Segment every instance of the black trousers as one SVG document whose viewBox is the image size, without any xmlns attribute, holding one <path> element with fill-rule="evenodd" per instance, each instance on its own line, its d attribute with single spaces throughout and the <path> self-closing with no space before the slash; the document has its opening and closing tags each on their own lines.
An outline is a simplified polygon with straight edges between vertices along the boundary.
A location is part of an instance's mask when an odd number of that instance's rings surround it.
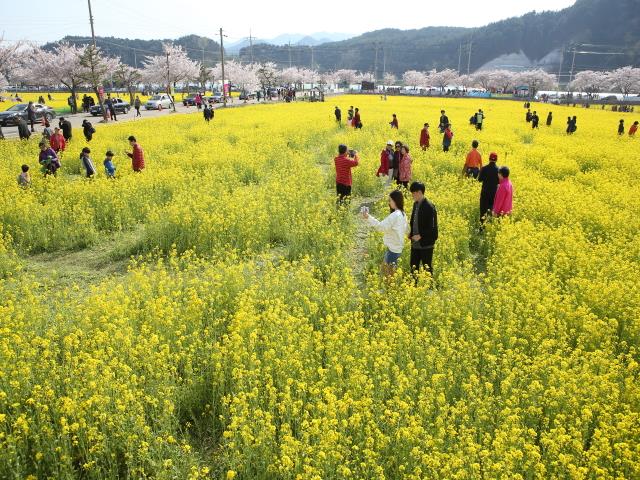
<svg viewBox="0 0 640 480">
<path fill-rule="evenodd" d="M 344 203 L 351 196 L 351 192 L 352 188 L 351 186 L 343 185 L 345 184 L 336 183 L 336 190 L 338 198 L 338 200 L 337 201 L 339 205 Z"/>
<path fill-rule="evenodd" d="M 489 193 L 482 192 L 480 198 L 480 216 L 481 222 L 485 216 L 489 215 L 491 210 L 492 210 L 495 196 L 495 192 L 487 192 Z"/>
<path fill-rule="evenodd" d="M 433 275 L 432 263 L 434 247 L 425 249 L 416 249 L 412 248 L 410 255 L 410 264 L 412 272 L 418 271 L 421 267 L 427 269 Z"/>
</svg>

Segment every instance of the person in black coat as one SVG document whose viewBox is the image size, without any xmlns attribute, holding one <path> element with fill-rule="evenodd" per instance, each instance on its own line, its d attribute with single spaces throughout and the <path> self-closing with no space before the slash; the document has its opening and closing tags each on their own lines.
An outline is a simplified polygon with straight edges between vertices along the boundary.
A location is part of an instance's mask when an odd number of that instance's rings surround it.
<svg viewBox="0 0 640 480">
<path fill-rule="evenodd" d="M 618 130 L 618 135 L 622 136 L 625 132 L 624 119 L 621 119 L 619 123 Z"/>
<path fill-rule="evenodd" d="M 489 157 L 489 163 L 481 168 L 478 178 L 478 181 L 482 183 L 480 198 L 480 219 L 482 223 L 486 217 L 491 212 L 499 182 L 497 161 L 498 157 L 496 153 L 492 152 Z"/>
<path fill-rule="evenodd" d="M 27 107 L 27 112 L 28 120 L 30 124 L 31 132 L 35 132 L 34 126 L 36 119 L 36 112 L 34 103 L 30 100 Z"/>
<path fill-rule="evenodd" d="M 409 227 L 410 227 L 409 237 L 411 241 L 411 248 L 410 263 L 412 272 L 418 272 L 420 268 L 424 268 L 433 274 L 432 262 L 435 243 L 438 238 L 438 231 L 437 212 L 436 208 L 425 196 L 425 185 L 419 182 L 413 182 L 409 188 L 414 200 Z"/>
<path fill-rule="evenodd" d="M 446 114 L 445 110 L 441 110 L 441 115 L 439 121 L 439 125 L 440 133 L 444 133 L 444 131 L 449 123 L 449 120 L 447 115 Z"/>
<path fill-rule="evenodd" d="M 70 122 L 63 117 L 60 117 L 59 122 L 59 126 L 62 131 L 63 135 L 63 136 L 67 142 L 72 138 L 72 127 Z"/>
<path fill-rule="evenodd" d="M 18 123 L 18 130 L 19 138 L 22 140 L 28 140 L 31 134 L 31 133 L 27 124 L 27 123 L 24 118 L 20 117 L 19 116 Z"/>
<path fill-rule="evenodd" d="M 93 134 L 95 133 L 95 129 L 89 121 L 85 119 L 82 123 L 83 131 L 85 137 L 88 143 L 89 142 L 93 139 L 92 138 Z"/>
<path fill-rule="evenodd" d="M 534 129 L 538 128 L 539 122 L 539 115 L 538 117 L 537 111 L 534 111 L 531 117 L 531 121 L 532 129 Z"/>
<path fill-rule="evenodd" d="M 547 117 L 546 124 L 547 126 L 551 126 L 553 118 L 552 113 L 553 112 L 549 112 Z"/>
</svg>

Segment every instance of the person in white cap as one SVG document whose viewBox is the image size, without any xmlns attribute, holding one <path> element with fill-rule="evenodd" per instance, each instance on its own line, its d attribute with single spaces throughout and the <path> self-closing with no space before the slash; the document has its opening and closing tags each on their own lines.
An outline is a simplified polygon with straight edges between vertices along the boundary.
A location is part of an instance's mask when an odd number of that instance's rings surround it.
<svg viewBox="0 0 640 480">
<path fill-rule="evenodd" d="M 390 184 L 393 177 L 393 172 L 394 144 L 392 140 L 389 140 L 387 143 L 385 148 L 381 151 L 380 158 L 380 165 L 378 170 L 376 174 L 378 177 L 383 176 L 387 177 L 385 184 L 386 187 Z"/>
</svg>

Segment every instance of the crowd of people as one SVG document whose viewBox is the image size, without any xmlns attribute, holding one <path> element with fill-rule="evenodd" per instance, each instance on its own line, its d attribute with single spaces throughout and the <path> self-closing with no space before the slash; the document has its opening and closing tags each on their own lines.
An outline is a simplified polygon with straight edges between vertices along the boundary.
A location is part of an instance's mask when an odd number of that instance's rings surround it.
<svg viewBox="0 0 640 480">
<path fill-rule="evenodd" d="M 411 269 L 414 273 L 424 269 L 433 274 L 433 253 L 438 234 L 438 219 L 436 206 L 425 196 L 426 188 L 425 183 L 411 179 L 413 160 L 410 154 L 410 148 L 405 142 L 388 140 L 380 153 L 380 163 L 375 175 L 384 178 L 384 188 L 388 189 L 393 183 L 396 187 L 388 195 L 390 214 L 381 221 L 372 216 L 365 205 L 361 210 L 362 216 L 372 227 L 382 232 L 385 251 L 381 268 L 384 275 L 389 276 L 395 271 L 407 237 L 411 245 L 410 262 Z M 462 176 L 480 182 L 479 217 L 481 230 L 488 217 L 501 217 L 510 215 L 513 208 L 513 186 L 510 180 L 510 169 L 506 166 L 497 166 L 498 156 L 496 152 L 490 152 L 488 165 L 483 165 L 478 141 L 474 139 L 462 169 Z M 353 183 L 352 169 L 360 165 L 359 153 L 342 143 L 338 148 L 338 154 L 334 159 L 336 182 L 337 206 L 342 207 L 349 204 Z M 448 152 L 453 135 L 447 113 L 442 109 L 438 127 L 443 135 L 443 151 Z M 418 138 L 423 151 L 428 150 L 430 143 L 429 124 L 425 122 Z M 409 221 L 404 210 L 404 194 L 409 191 L 414 201 Z M 480 108 L 474 115 L 474 125 L 480 131 L 485 117 Z M 353 120 L 358 112 L 358 108 L 350 107 L 348 125 L 354 126 Z M 334 112 L 337 123 L 341 125 L 341 109 L 336 105 Z M 398 125 L 397 115 L 393 113 L 390 127 L 395 130 Z"/>
<path fill-rule="evenodd" d="M 73 130 L 70 122 L 63 117 L 60 117 L 58 126 L 52 129 L 48 121 L 44 121 L 44 127 L 39 147 L 38 163 L 44 176 L 56 176 L 62 164 L 62 160 L 71 142 Z M 132 150 L 124 153 L 130 158 L 133 172 L 141 172 L 145 167 L 144 152 L 134 136 L 129 136 L 128 140 Z M 87 178 L 91 178 L 98 174 L 91 156 L 91 150 L 87 145 L 81 149 L 79 160 Z M 103 164 L 107 178 L 115 178 L 116 168 L 114 161 L 115 154 L 110 150 L 105 153 Z M 17 179 L 18 185 L 22 187 L 31 186 L 30 165 L 23 164 Z M 90 143 L 96 131 L 89 121 L 85 119 L 82 126 L 86 142 Z"/>
</svg>

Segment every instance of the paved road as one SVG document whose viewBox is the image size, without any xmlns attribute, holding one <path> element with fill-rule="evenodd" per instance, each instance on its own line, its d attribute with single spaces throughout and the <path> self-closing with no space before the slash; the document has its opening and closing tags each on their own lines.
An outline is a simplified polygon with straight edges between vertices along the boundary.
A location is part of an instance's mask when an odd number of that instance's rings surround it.
<svg viewBox="0 0 640 480">
<path fill-rule="evenodd" d="M 136 114 L 135 109 L 131 109 L 128 114 L 117 114 L 117 122 L 111 121 L 104 123 L 101 117 L 97 117 L 84 113 L 74 114 L 76 115 L 66 114 L 62 115 L 71 122 L 73 128 L 81 128 L 82 120 L 87 119 L 92 123 L 94 127 L 99 128 L 113 124 L 135 121 L 138 119 L 155 118 L 168 115 L 196 113 L 202 115 L 202 110 L 198 111 L 196 107 L 184 107 L 181 102 L 176 105 L 176 113 L 172 113 L 172 109 L 163 109 L 162 111 L 141 109 L 142 116 L 136 119 Z M 2 131 L 6 139 L 18 138 L 17 127 L 2 127 Z M 228 107 L 234 107 L 257 103 L 254 99 L 247 102 L 241 101 L 236 98 L 232 103 L 228 103 Z M 43 129 L 41 123 L 35 126 L 36 133 L 31 136 L 35 135 L 39 138 Z M 56 128 L 60 114 L 53 121 L 51 126 Z M 214 104 L 215 109 L 221 108 L 223 104 Z M 268 103 L 273 103 L 276 101 L 272 101 Z"/>
</svg>

